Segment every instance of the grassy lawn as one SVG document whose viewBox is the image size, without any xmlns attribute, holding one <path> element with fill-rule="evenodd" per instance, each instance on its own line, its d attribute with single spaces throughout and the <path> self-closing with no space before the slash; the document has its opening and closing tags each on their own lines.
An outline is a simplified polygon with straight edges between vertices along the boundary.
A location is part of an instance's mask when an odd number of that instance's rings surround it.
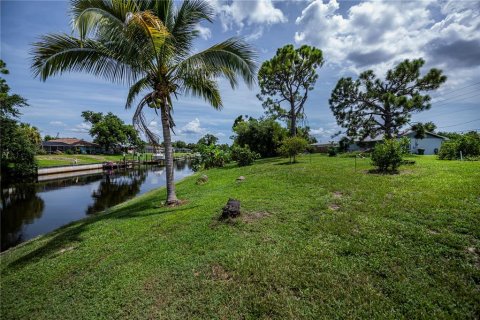
<svg viewBox="0 0 480 320">
<path fill-rule="evenodd" d="M 359 319 L 478 318 L 480 312 L 480 162 L 441 161 L 428 156 L 415 158 L 416 165 L 402 167 L 399 175 L 378 175 L 365 173 L 370 167 L 368 159 L 359 160 L 356 173 L 352 158 L 331 158 L 315 155 L 300 157 L 300 163 L 289 165 L 283 159 L 263 160 L 254 166 L 239 168 L 233 166 L 207 171 L 209 181 L 204 185 L 196 185 L 195 181 L 202 172 L 177 184 L 178 197 L 188 201 L 182 206 L 174 208 L 160 206 L 165 190 L 157 190 L 111 209 L 107 213 L 75 223 L 1 254 L 1 319 L 143 319 L 152 318 L 183 319 L 319 319 L 355 318 Z M 242 216 L 229 224 L 216 219 L 230 196 L 242 201 Z M 235 182 L 240 174 L 247 178 L 242 182 Z"/>
<path fill-rule="evenodd" d="M 75 159 L 77 159 L 77 164 L 82 164 L 101 163 L 109 161 L 123 161 L 123 155 L 85 155 L 81 154 L 77 155 L 70 155 L 66 154 L 58 155 L 51 154 L 49 155 L 37 155 L 36 158 L 39 168 L 45 167 L 67 165 L 72 165 Z M 174 156 L 179 157 L 190 155 L 187 153 L 175 153 Z M 133 155 L 129 154 L 125 157 L 128 161 L 134 159 Z M 149 157 L 152 155 L 148 152 L 147 156 Z"/>
</svg>

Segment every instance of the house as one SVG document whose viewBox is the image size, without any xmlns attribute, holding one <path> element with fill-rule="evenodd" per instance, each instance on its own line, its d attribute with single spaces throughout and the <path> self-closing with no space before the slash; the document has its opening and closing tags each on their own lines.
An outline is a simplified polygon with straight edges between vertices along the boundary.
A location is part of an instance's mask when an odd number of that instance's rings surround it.
<svg viewBox="0 0 480 320">
<path fill-rule="evenodd" d="M 419 139 L 415 138 L 416 132 L 409 130 L 397 136 L 397 139 L 404 137 L 408 138 L 410 142 L 410 152 L 415 154 L 419 154 L 419 149 L 423 149 L 425 155 L 430 155 L 437 154 L 441 146 L 444 141 L 448 140 L 448 138 L 430 132 L 426 132 L 424 139 Z M 383 135 L 379 135 L 373 138 L 368 137 L 361 141 L 358 140 L 349 145 L 349 151 L 364 151 L 372 149 L 376 143 L 383 141 Z"/>
<path fill-rule="evenodd" d="M 54 153 L 58 151 L 63 152 L 70 150 L 74 153 L 89 154 L 93 154 L 102 153 L 103 150 L 98 144 L 75 138 L 59 138 L 51 140 L 42 142 L 42 148 L 48 153 Z"/>
<path fill-rule="evenodd" d="M 328 151 L 331 147 L 336 148 L 338 147 L 338 143 L 330 142 L 332 143 L 315 143 L 311 144 L 312 148 L 313 148 L 314 152 L 319 153 L 328 153 Z"/>
</svg>

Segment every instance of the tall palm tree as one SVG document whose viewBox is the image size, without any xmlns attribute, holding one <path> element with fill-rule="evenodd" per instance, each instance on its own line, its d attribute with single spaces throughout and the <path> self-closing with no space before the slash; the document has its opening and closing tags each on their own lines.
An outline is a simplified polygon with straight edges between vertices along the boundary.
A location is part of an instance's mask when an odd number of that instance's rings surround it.
<svg viewBox="0 0 480 320">
<path fill-rule="evenodd" d="M 191 95 L 203 98 L 216 109 L 222 109 L 222 101 L 216 79 L 221 77 L 226 78 L 234 89 L 238 84 L 238 78 L 242 78 L 249 85 L 253 84 L 257 67 L 254 49 L 241 39 L 231 38 L 198 53 L 192 53 L 193 40 L 200 35 L 196 28 L 201 21 L 212 21 L 214 13 L 210 5 L 202 0 L 186 0 L 176 8 L 172 0 L 153 1 L 143 0 L 71 0 L 73 35 L 59 34 L 44 35 L 34 46 L 32 67 L 35 76 L 44 81 L 50 77 L 64 72 L 75 71 L 86 72 L 115 82 L 128 83 L 130 87 L 125 108 L 131 108 L 134 102 L 140 98 L 133 117 L 134 126 L 144 132 L 150 141 L 158 141 L 158 137 L 148 129 L 143 110 L 146 106 L 160 113 L 165 150 L 167 179 L 167 203 L 172 204 L 177 202 L 173 177 L 173 155 L 171 141 L 171 131 L 175 124 L 172 117 L 173 101 L 181 95 Z"/>
</svg>

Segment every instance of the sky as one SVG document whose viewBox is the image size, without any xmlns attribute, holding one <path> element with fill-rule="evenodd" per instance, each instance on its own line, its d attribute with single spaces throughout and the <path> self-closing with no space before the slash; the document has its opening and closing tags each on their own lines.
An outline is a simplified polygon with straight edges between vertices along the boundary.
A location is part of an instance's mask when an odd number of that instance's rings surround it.
<svg viewBox="0 0 480 320">
<path fill-rule="evenodd" d="M 457 131 L 480 130 L 480 1 L 338 1 L 334 0 L 288 1 L 260 0 L 256 1 L 234 0 L 227 1 L 209 0 L 216 13 L 215 22 L 199 24 L 200 36 L 195 43 L 193 51 L 199 51 L 233 36 L 243 37 L 257 50 L 259 64 L 273 57 L 277 49 L 287 44 L 315 46 L 323 51 L 325 63 L 318 71 L 319 77 L 306 103 L 306 123 L 319 142 L 333 141 L 331 136 L 340 130 L 328 105 L 330 95 L 339 78 L 349 76 L 355 78 L 363 71 L 371 69 L 380 77 L 384 77 L 386 71 L 404 59 L 422 58 L 426 60 L 422 73 L 433 67 L 442 69 L 449 79 L 439 90 L 429 94 L 433 97 L 431 109 L 414 115 L 413 122 L 433 121 L 441 131 Z M 50 33 L 71 33 L 68 1 L 11 1 L 0 0 L 0 56 L 7 64 L 10 74 L 5 77 L 13 92 L 26 97 L 30 106 L 24 109 L 20 120 L 38 127 L 42 135 L 91 139 L 88 133 L 89 125 L 82 121 L 81 112 L 87 110 L 106 113 L 113 112 L 127 123 L 131 123 L 133 111 L 124 109 L 128 89 L 126 85 L 112 84 L 103 79 L 80 73 L 66 73 L 43 82 L 34 78 L 30 69 L 32 44 L 41 36 Z M 172 139 L 194 142 L 207 133 L 215 134 L 222 143 L 231 143 L 233 121 L 238 115 L 261 116 L 265 113 L 256 95 L 260 92 L 257 84 L 250 88 L 243 85 L 233 91 L 225 80 L 219 80 L 224 108 L 218 112 L 199 98 L 180 96 L 174 103 L 175 135 Z M 159 117 L 151 111 L 146 117 L 152 130 L 161 132 Z"/>
</svg>

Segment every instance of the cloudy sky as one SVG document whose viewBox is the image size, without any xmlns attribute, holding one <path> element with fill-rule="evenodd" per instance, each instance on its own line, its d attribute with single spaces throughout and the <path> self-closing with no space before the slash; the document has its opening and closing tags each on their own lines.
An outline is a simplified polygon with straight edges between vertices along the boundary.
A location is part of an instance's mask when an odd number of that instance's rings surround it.
<svg viewBox="0 0 480 320">
<path fill-rule="evenodd" d="M 289 43 L 314 45 L 323 51 L 326 63 L 319 71 L 319 78 L 306 106 L 307 122 L 320 142 L 331 141 L 331 135 L 339 130 L 328 106 L 328 98 L 338 79 L 343 76 L 355 76 L 364 70 L 371 69 L 381 76 L 392 66 L 404 59 L 423 57 L 427 62 L 423 72 L 432 67 L 443 69 L 448 78 L 447 83 L 434 94 L 432 109 L 414 116 L 414 121 L 434 121 L 441 130 L 458 131 L 480 128 L 480 1 L 353 1 L 339 2 L 335 0 L 293 1 L 274 1 L 270 0 L 248 1 L 233 0 L 229 1 L 211 0 L 217 14 L 215 23 L 198 25 L 201 35 L 195 45 L 195 50 L 200 50 L 232 36 L 243 36 L 257 49 L 260 62 L 273 57 L 277 48 Z M 133 110 L 123 110 L 128 87 L 112 84 L 85 74 L 66 74 L 42 82 L 32 77 L 29 52 L 32 44 L 41 35 L 48 33 L 70 32 L 67 1 L 7 1 L 1 0 L 1 56 L 11 73 L 6 78 L 13 91 L 28 99 L 30 106 L 24 110 L 21 120 L 37 126 L 43 134 L 88 138 L 88 124 L 82 123 L 81 112 L 87 110 L 115 113 L 129 124 Z M 240 114 L 260 117 L 264 112 L 257 98 L 258 87 L 248 88 L 243 86 L 234 91 L 222 80 L 220 84 L 224 106 L 223 111 L 215 111 L 200 99 L 181 97 L 175 102 L 176 140 L 195 142 L 204 134 L 211 133 L 219 137 L 222 142 L 230 142 L 231 128 L 234 119 Z M 153 113 L 147 116 L 153 129 L 159 129 L 159 118 Z"/>
</svg>

